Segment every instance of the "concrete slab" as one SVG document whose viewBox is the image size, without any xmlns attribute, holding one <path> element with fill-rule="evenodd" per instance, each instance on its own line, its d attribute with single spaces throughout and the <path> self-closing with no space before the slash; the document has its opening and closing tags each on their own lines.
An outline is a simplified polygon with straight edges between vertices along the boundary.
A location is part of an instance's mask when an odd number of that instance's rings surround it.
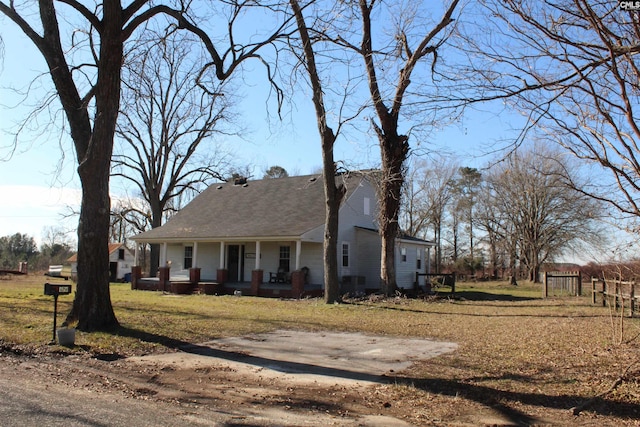
<svg viewBox="0 0 640 427">
<path fill-rule="evenodd" d="M 225 365 L 239 370 L 291 381 L 379 383 L 387 382 L 392 373 L 408 368 L 415 361 L 427 359 L 455 351 L 458 344 L 424 339 L 373 336 L 360 333 L 314 332 L 281 330 L 269 333 L 219 339 L 182 348 L 181 352 L 169 354 L 153 355 L 129 359 L 135 361 L 174 364 L 176 368 L 209 365 Z"/>
</svg>

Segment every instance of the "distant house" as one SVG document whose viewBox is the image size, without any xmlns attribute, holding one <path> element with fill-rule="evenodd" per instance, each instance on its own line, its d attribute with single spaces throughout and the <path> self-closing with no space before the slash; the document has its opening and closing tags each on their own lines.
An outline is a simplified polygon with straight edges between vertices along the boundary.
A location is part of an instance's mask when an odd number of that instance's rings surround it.
<svg viewBox="0 0 640 427">
<path fill-rule="evenodd" d="M 323 242 L 325 218 L 325 199 L 322 178 L 319 174 L 252 181 L 238 181 L 212 185 L 162 226 L 133 237 L 135 243 L 160 244 L 160 275 L 167 274 L 161 281 L 215 282 L 226 286 L 226 291 L 244 288 L 250 294 L 259 295 L 300 296 L 323 292 Z M 380 289 L 380 239 L 377 229 L 377 203 L 376 192 L 366 173 L 350 173 L 335 176 L 347 188 L 339 212 L 338 248 L 339 274 L 344 292 L 374 291 Z M 431 242 L 405 236 L 397 239 L 396 268 L 397 280 L 399 287 L 410 288 L 414 286 L 416 272 L 427 273 Z"/>
<path fill-rule="evenodd" d="M 129 278 L 131 272 L 131 268 L 135 263 L 135 258 L 133 253 L 122 243 L 109 243 L 109 250 L 110 274 L 110 282 L 123 281 Z M 71 274 L 73 278 L 77 275 L 77 254 L 75 254 L 66 261 L 71 264 Z"/>
</svg>

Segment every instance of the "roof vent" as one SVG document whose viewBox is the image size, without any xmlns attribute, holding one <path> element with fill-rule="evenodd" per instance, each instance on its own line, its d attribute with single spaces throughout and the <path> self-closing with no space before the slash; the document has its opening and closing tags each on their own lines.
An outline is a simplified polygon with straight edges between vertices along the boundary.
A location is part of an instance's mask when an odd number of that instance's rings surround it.
<svg viewBox="0 0 640 427">
<path fill-rule="evenodd" d="M 245 182 L 242 186 L 243 187 L 248 187 L 249 185 L 249 184 Z"/>
<path fill-rule="evenodd" d="M 243 185 L 247 183 L 247 178 L 245 177 L 236 177 L 238 178 L 234 178 L 234 185 Z"/>
<path fill-rule="evenodd" d="M 223 186 L 221 185 L 219 185 L 215 188 L 219 190 L 223 188 Z"/>
<path fill-rule="evenodd" d="M 317 180 L 317 177 L 312 177 L 307 181 L 312 182 L 313 182 Z"/>
</svg>

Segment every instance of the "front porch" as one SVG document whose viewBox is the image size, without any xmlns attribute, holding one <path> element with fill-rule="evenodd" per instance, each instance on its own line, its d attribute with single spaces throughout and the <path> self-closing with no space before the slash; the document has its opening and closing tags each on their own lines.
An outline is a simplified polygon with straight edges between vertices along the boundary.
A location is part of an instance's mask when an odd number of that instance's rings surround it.
<svg viewBox="0 0 640 427">
<path fill-rule="evenodd" d="M 200 269 L 196 268 L 190 269 L 189 276 L 170 276 L 170 267 L 161 267 L 157 278 L 142 278 L 140 266 L 132 267 L 131 288 L 135 290 L 162 291 L 177 294 L 192 294 L 197 293 L 211 295 L 239 295 L 282 298 L 292 298 L 296 299 L 314 297 L 322 297 L 324 293 L 323 284 L 310 284 L 307 280 L 308 276 L 303 269 L 291 272 L 291 283 L 276 283 L 264 282 L 262 270 L 252 270 L 252 282 L 232 282 L 225 280 L 228 276 L 224 270 L 219 271 L 217 281 L 200 280 Z"/>
</svg>

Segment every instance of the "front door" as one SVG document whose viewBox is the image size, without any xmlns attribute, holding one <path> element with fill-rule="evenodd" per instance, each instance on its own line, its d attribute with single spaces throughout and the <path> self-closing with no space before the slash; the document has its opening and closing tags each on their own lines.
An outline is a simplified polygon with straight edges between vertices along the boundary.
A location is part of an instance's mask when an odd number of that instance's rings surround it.
<svg viewBox="0 0 640 427">
<path fill-rule="evenodd" d="M 244 282 L 244 258 L 243 254 L 244 250 L 244 245 L 228 245 L 227 270 L 228 268 L 228 281 L 232 283 L 235 282 Z"/>
</svg>

